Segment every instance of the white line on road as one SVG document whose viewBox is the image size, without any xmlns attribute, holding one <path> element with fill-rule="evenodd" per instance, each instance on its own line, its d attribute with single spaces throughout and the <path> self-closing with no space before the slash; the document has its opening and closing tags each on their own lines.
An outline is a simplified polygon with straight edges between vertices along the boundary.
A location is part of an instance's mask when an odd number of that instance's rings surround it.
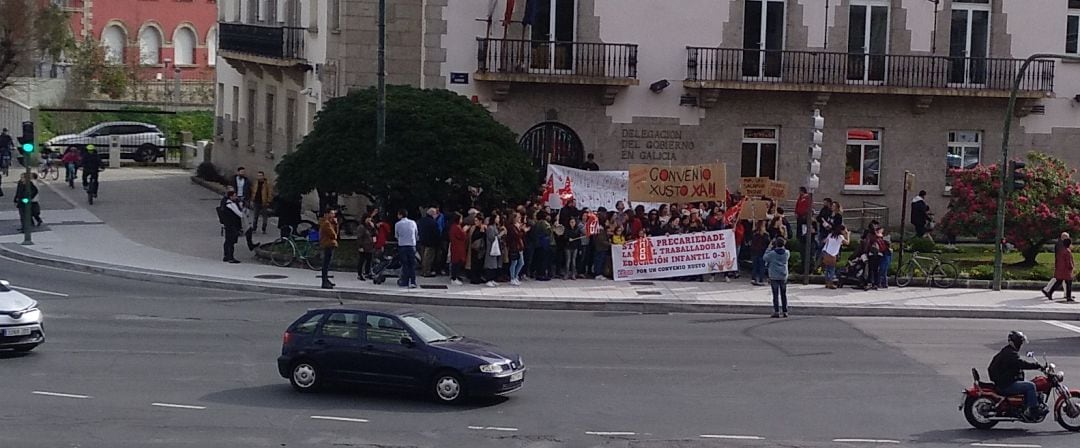
<svg viewBox="0 0 1080 448">
<path fill-rule="evenodd" d="M 1070 331 L 1077 333 L 1080 333 L 1080 327 L 1071 324 L 1055 321 L 1047 320 L 1049 321 L 1043 321 L 1044 323 L 1064 329 Z"/>
<path fill-rule="evenodd" d="M 896 440 L 882 439 L 872 439 L 850 438 L 845 439 L 833 439 L 833 442 L 846 443 L 857 443 L 880 444 L 900 444 L 901 442 Z"/>
<path fill-rule="evenodd" d="M 69 297 L 68 294 L 49 291 L 31 288 L 13 285 L 11 285 L 12 288 L 24 291 L 36 292 L 37 293 L 62 297 Z"/>
<path fill-rule="evenodd" d="M 92 397 L 86 395 L 74 394 L 62 393 L 39 391 L 32 391 L 32 394 L 39 395 L 55 397 L 65 398 L 84 399 L 88 399 Z"/>
<path fill-rule="evenodd" d="M 709 439 L 716 439 L 739 440 L 764 440 L 764 437 L 757 436 L 737 435 L 723 435 L 703 434 L 698 437 Z"/>
<path fill-rule="evenodd" d="M 321 420 L 340 421 L 345 422 L 366 423 L 370 421 L 366 419 L 352 418 L 341 417 L 325 416 L 316 416 L 318 415 L 309 417 L 312 419 Z"/>
<path fill-rule="evenodd" d="M 473 430 L 484 430 L 495 431 L 510 432 L 514 432 L 519 430 L 518 428 L 508 427 L 484 426 L 469 426 L 466 428 Z"/>
<path fill-rule="evenodd" d="M 992 443 L 972 443 L 971 446 L 981 447 L 1004 448 L 1041 448 L 1041 445 L 1035 444 L 1014 444 Z"/>
<path fill-rule="evenodd" d="M 207 408 L 203 406 L 187 405 L 178 404 L 164 403 L 154 402 L 156 403 L 151 403 L 151 406 L 163 407 L 168 408 L 186 409 L 199 410 L 203 410 Z"/>
<path fill-rule="evenodd" d="M 607 431 L 586 431 L 585 434 L 587 435 L 602 436 L 633 436 L 637 434 L 634 432 Z"/>
</svg>

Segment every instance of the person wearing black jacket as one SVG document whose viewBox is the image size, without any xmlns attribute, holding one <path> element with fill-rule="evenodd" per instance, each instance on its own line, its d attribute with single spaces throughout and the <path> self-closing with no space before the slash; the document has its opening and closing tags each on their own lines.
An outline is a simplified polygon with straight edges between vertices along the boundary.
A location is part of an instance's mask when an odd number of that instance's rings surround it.
<svg viewBox="0 0 1080 448">
<path fill-rule="evenodd" d="M 223 262 L 230 263 L 241 263 L 235 257 L 235 245 L 238 241 L 239 237 L 243 230 L 243 213 L 241 201 L 234 190 L 230 189 L 220 204 L 221 209 L 219 218 L 224 226 L 225 236 L 225 240 L 223 246 Z"/>
<path fill-rule="evenodd" d="M 1041 412 L 1044 416 L 1047 411 L 1044 406 L 1039 405 L 1035 384 L 1024 380 L 1023 370 L 1039 370 L 1043 368 L 1040 364 L 1024 360 L 1019 355 L 1020 348 L 1028 340 L 1022 332 L 1013 331 L 1008 334 L 1009 344 L 1002 348 L 992 360 L 988 368 L 989 377 L 995 384 L 997 392 L 1005 396 L 1023 394 L 1027 417 L 1031 419 L 1038 418 Z"/>
<path fill-rule="evenodd" d="M 430 207 L 418 222 L 419 244 L 421 251 L 421 264 L 420 275 L 424 277 L 434 277 L 433 267 L 435 266 L 438 250 L 441 245 L 441 238 L 436 219 L 438 212 L 436 208 Z"/>
</svg>

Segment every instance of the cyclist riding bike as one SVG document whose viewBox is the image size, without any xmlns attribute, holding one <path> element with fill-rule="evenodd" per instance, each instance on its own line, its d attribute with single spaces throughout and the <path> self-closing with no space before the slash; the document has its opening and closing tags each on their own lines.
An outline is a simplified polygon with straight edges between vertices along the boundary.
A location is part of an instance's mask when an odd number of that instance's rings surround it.
<svg viewBox="0 0 1080 448">
<path fill-rule="evenodd" d="M 68 184 L 70 188 L 74 188 L 74 181 L 77 175 L 77 168 L 81 158 L 78 150 L 74 147 L 70 147 L 65 152 L 61 160 L 66 169 L 66 173 L 65 180 Z"/>
<path fill-rule="evenodd" d="M 86 153 L 82 157 L 82 169 L 83 167 L 82 183 L 90 198 L 97 197 L 99 183 L 98 178 L 101 168 L 101 161 L 100 156 L 96 151 L 94 145 L 88 144 L 85 149 Z"/>
</svg>

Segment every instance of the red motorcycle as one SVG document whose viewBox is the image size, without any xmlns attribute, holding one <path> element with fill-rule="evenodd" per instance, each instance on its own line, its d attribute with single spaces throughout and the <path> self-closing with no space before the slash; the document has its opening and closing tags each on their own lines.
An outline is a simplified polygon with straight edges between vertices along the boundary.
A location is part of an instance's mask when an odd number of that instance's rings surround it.
<svg viewBox="0 0 1080 448">
<path fill-rule="evenodd" d="M 1028 419 L 1025 414 L 1023 395 L 1004 396 L 997 393 L 995 383 L 981 382 L 977 368 L 972 368 L 974 384 L 963 392 L 965 401 L 959 406 L 969 424 L 978 429 L 989 429 L 1001 422 L 1039 423 L 1045 420 L 1045 414 L 1035 419 Z M 1053 407 L 1054 419 L 1066 430 L 1074 432 L 1080 431 L 1080 391 L 1071 391 L 1063 382 L 1064 373 L 1057 370 L 1053 363 L 1048 363 L 1044 361 L 1042 371 L 1044 375 L 1033 378 L 1040 402 L 1047 406 L 1052 395 L 1056 395 Z M 1032 352 L 1027 355 L 1034 358 Z"/>
</svg>

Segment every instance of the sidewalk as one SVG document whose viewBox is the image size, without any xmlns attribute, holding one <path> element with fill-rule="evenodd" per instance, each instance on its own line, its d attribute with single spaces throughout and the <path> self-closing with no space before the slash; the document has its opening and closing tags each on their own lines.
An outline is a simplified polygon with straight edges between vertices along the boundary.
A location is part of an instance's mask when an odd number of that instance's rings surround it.
<svg viewBox="0 0 1080 448">
<path fill-rule="evenodd" d="M 233 265 L 220 262 L 221 240 L 213 213 L 215 195 L 189 183 L 186 172 L 141 174 L 135 171 L 118 173 L 110 179 L 102 178 L 102 197 L 88 210 L 76 199 L 82 197 L 80 189 L 70 190 L 60 182 L 41 185 L 46 226 L 35 229 L 33 246 L 21 246 L 22 236 L 5 227 L 6 215 L 15 212 L 7 207 L 0 211 L 0 255 L 22 261 L 133 279 L 206 287 L 353 300 L 484 307 L 644 312 L 642 313 L 699 312 L 767 314 L 771 312 L 770 288 L 751 286 L 745 278 L 728 283 L 676 282 L 623 282 L 580 280 L 574 281 L 526 282 L 522 287 L 449 286 L 445 278 L 420 279 L 421 290 L 398 289 L 391 278 L 384 286 L 358 281 L 352 273 L 336 272 L 336 290 L 321 290 L 317 271 L 283 268 L 258 263 L 241 243 L 236 251 L 245 263 Z M 870 292 L 825 289 L 820 285 L 788 285 L 792 315 L 945 317 L 1080 320 L 1080 305 L 1046 301 L 1038 291 L 968 289 L 892 288 Z M 147 205 L 146 192 L 171 194 Z M 48 207 L 44 193 L 49 191 L 57 203 Z"/>
</svg>

